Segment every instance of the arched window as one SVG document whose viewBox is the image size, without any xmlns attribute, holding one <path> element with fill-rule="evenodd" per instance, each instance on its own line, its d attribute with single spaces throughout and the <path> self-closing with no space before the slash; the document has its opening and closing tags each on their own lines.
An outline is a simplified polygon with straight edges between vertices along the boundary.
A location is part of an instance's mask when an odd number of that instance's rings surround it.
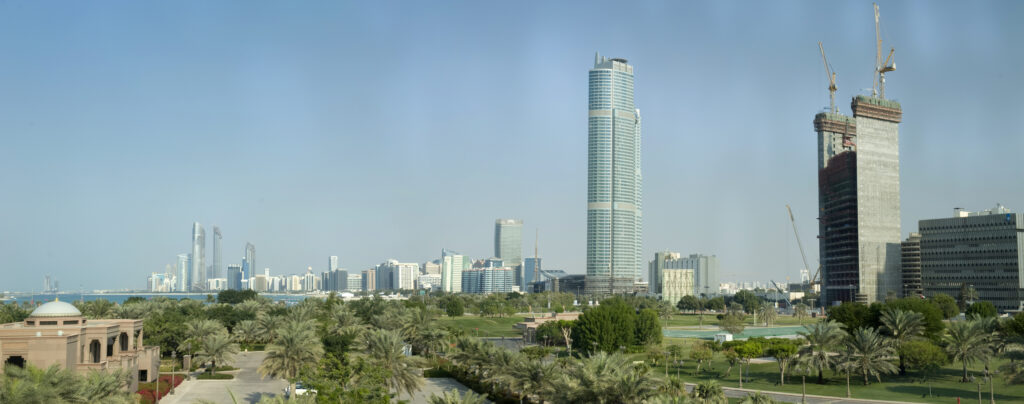
<svg viewBox="0 0 1024 404">
<path fill-rule="evenodd" d="M 129 343 L 127 334 L 123 332 L 119 335 L 120 349 L 123 352 L 128 351 L 129 347 Z"/>
<path fill-rule="evenodd" d="M 8 365 L 12 365 L 24 368 L 25 364 L 25 359 L 21 356 L 12 356 L 6 359 L 5 364 Z"/>
<path fill-rule="evenodd" d="M 101 345 L 98 340 L 93 340 L 90 344 L 89 352 L 92 359 L 92 363 L 100 363 Z"/>
</svg>

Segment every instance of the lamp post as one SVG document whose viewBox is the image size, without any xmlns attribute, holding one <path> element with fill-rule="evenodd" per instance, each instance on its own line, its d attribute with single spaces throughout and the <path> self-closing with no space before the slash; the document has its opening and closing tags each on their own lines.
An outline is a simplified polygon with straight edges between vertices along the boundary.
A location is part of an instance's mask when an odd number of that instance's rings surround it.
<svg viewBox="0 0 1024 404">
<path fill-rule="evenodd" d="M 174 394 L 175 382 L 175 377 L 174 372 L 176 364 L 176 351 L 172 350 L 171 357 L 172 361 L 171 382 L 170 394 Z"/>
</svg>

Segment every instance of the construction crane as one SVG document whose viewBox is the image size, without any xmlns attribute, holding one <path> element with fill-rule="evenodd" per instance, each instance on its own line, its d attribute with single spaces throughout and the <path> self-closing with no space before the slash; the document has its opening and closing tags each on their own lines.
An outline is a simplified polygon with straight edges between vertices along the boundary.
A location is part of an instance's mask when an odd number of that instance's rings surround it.
<svg viewBox="0 0 1024 404">
<path fill-rule="evenodd" d="M 876 64 L 875 69 L 876 73 L 877 83 L 873 83 L 872 96 L 877 96 L 883 99 L 885 98 L 885 74 L 895 70 L 895 65 L 893 60 L 894 50 L 892 47 L 889 54 L 883 64 L 882 55 L 882 40 L 880 35 L 879 14 L 878 3 L 874 3 L 874 14 L 876 33 Z"/>
<path fill-rule="evenodd" d="M 829 78 L 829 85 L 828 89 L 830 94 L 830 113 L 838 113 L 835 101 L 835 95 L 837 90 L 836 81 L 836 74 L 831 68 L 827 60 L 825 53 L 823 49 L 822 42 L 819 41 L 819 47 L 825 68 Z"/>
<path fill-rule="evenodd" d="M 809 271 L 809 267 L 803 247 L 795 223 L 795 218 L 789 205 L 787 204 L 786 206 L 797 242 L 801 256 L 805 269 Z M 808 286 L 813 292 L 814 286 L 818 284 L 821 267 L 820 264 L 813 276 L 811 276 Z"/>
<path fill-rule="evenodd" d="M 792 309 L 792 304 L 789 299 L 787 294 L 774 280 L 770 280 L 770 281 L 778 291 L 781 296 L 786 303 L 786 310 L 791 311 Z"/>
</svg>

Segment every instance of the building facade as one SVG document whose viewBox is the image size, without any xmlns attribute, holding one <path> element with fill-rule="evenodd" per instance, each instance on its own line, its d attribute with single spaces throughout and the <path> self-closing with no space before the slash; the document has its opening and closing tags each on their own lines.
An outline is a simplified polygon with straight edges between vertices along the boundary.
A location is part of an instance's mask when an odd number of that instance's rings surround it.
<svg viewBox="0 0 1024 404">
<path fill-rule="evenodd" d="M 370 292 L 376 290 L 376 269 L 369 269 L 361 272 L 361 287 L 362 291 Z"/>
<path fill-rule="evenodd" d="M 177 267 L 176 269 L 177 273 L 175 291 L 186 292 L 189 290 L 190 283 L 189 278 L 190 271 L 189 262 L 190 264 L 189 254 L 177 254 Z"/>
<path fill-rule="evenodd" d="M 494 240 L 494 256 L 502 260 L 503 264 L 500 266 L 507 266 L 516 269 L 516 277 L 515 282 L 522 283 L 522 266 L 523 262 L 522 251 L 522 220 L 514 219 L 498 219 L 495 221 Z"/>
<path fill-rule="evenodd" d="M 247 242 L 245 246 L 244 256 L 242 266 L 243 280 L 247 280 L 253 275 L 253 271 L 255 271 L 255 248 L 253 244 Z"/>
<path fill-rule="evenodd" d="M 854 301 L 869 303 L 884 299 L 888 293 L 901 293 L 901 248 L 898 125 L 903 117 L 900 103 L 878 97 L 858 96 L 852 100 L 853 119 L 836 112 L 818 113 L 814 121 L 818 142 L 819 195 L 819 247 L 823 284 L 823 300 L 827 303 Z"/>
<path fill-rule="evenodd" d="M 362 285 L 362 274 L 358 273 L 348 274 L 347 287 L 347 291 L 352 292 L 360 292 L 363 290 Z"/>
<path fill-rule="evenodd" d="M 199 222 L 194 222 L 192 232 L 192 252 L 190 258 L 190 271 L 189 286 L 191 290 L 203 290 L 206 285 L 205 246 L 205 231 Z"/>
<path fill-rule="evenodd" d="M 611 294 L 631 291 L 635 283 L 640 280 L 642 207 L 641 200 L 641 117 L 634 103 L 634 70 L 626 59 L 601 57 L 598 53 L 593 68 L 589 72 L 587 230 L 586 290 L 591 294 Z"/>
<path fill-rule="evenodd" d="M 920 233 L 910 233 L 909 237 L 901 243 L 901 263 L 902 291 L 904 297 L 911 297 L 923 295 L 921 272 L 921 237 Z"/>
<path fill-rule="evenodd" d="M 224 269 L 222 265 L 222 251 L 221 247 L 222 235 L 219 227 L 213 225 L 212 254 L 213 263 L 208 274 L 207 273 L 208 278 L 216 278 L 225 277 Z"/>
<path fill-rule="evenodd" d="M 538 257 L 530 257 L 524 258 L 524 262 L 522 274 L 522 280 L 520 287 L 522 291 L 528 291 L 528 285 L 537 281 L 541 278 L 540 274 L 543 269 L 542 262 L 542 258 Z"/>
<path fill-rule="evenodd" d="M 665 294 L 665 279 L 664 270 L 692 270 L 691 290 L 686 295 L 705 296 L 713 296 L 720 293 L 719 276 L 720 271 L 718 257 L 714 255 L 692 254 L 685 257 L 676 252 L 665 251 L 655 253 L 655 259 L 649 262 L 648 268 L 649 290 L 651 294 Z"/>
<path fill-rule="evenodd" d="M 458 293 L 463 290 L 462 281 L 462 272 L 471 268 L 472 263 L 468 257 L 449 250 L 444 249 L 442 252 L 441 264 L 442 286 L 442 291 L 450 293 Z"/>
<path fill-rule="evenodd" d="M 690 269 L 665 269 L 662 273 L 661 299 L 675 306 L 683 296 L 694 295 L 695 285 L 694 274 L 696 270 Z"/>
<path fill-rule="evenodd" d="M 471 268 L 462 272 L 462 293 L 480 293 L 484 294 L 493 293 L 506 293 L 518 290 L 518 287 L 515 282 L 514 269 L 509 267 L 488 267 L 484 268 Z"/>
<path fill-rule="evenodd" d="M 229 264 L 227 267 L 227 285 L 226 289 L 233 290 L 242 290 L 243 288 L 242 279 L 243 281 L 242 273 L 242 269 L 240 265 L 236 264 Z"/>
<path fill-rule="evenodd" d="M 1001 312 L 1022 310 L 1024 301 L 1024 215 L 1012 212 L 1000 205 L 993 209 L 977 212 L 956 211 L 954 217 L 919 221 L 921 269 L 921 280 L 925 297 L 932 297 L 941 292 L 955 298 L 959 296 L 963 286 L 973 287 L 977 292 L 979 300 L 991 302 Z"/>
</svg>

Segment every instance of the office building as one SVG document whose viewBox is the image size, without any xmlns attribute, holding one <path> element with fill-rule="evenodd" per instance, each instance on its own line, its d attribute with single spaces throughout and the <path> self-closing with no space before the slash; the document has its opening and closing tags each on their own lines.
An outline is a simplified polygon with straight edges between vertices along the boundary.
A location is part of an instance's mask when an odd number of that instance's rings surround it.
<svg viewBox="0 0 1024 404">
<path fill-rule="evenodd" d="M 695 270 L 691 269 L 666 269 L 662 271 L 661 298 L 674 306 L 683 296 L 694 295 L 695 287 L 695 278 L 694 276 Z"/>
<path fill-rule="evenodd" d="M 495 266 L 506 266 L 514 269 L 515 279 L 516 284 L 522 284 L 522 266 L 523 262 L 522 251 L 522 220 L 514 219 L 497 219 L 495 222 L 494 239 L 494 257 L 501 260 L 502 264 Z"/>
<path fill-rule="evenodd" d="M 413 290 L 415 287 L 415 280 L 419 273 L 419 263 L 402 263 L 394 259 L 390 259 L 375 268 L 376 272 L 376 289 L 383 290 Z"/>
<path fill-rule="evenodd" d="M 902 286 L 903 296 L 908 297 L 914 297 L 923 295 L 921 272 L 921 237 L 920 233 L 910 233 L 909 237 L 901 243 L 901 258 Z"/>
<path fill-rule="evenodd" d="M 235 264 L 231 264 L 227 266 L 227 289 L 234 290 L 242 290 L 242 270 L 241 265 Z"/>
<path fill-rule="evenodd" d="M 256 267 L 255 264 L 255 248 L 253 244 L 247 242 L 245 247 L 245 251 L 242 266 L 243 280 L 248 280 L 252 275 Z"/>
<path fill-rule="evenodd" d="M 463 290 L 462 281 L 462 272 L 471 268 L 471 262 L 469 258 L 450 250 L 443 249 L 441 261 L 442 281 L 442 287 L 443 291 L 451 293 L 458 293 Z"/>
<path fill-rule="evenodd" d="M 190 261 L 189 254 L 177 254 L 177 262 L 176 269 L 177 273 L 175 291 L 184 292 L 188 292 L 190 283 L 189 279 L 190 269 L 189 265 Z"/>
<path fill-rule="evenodd" d="M 818 141 L 819 196 L 819 246 L 823 283 L 823 300 L 827 303 L 854 301 L 870 303 L 884 299 L 888 293 L 901 293 L 901 248 L 898 128 L 902 115 L 901 104 L 881 97 L 855 96 L 851 104 L 853 119 L 834 110 L 817 114 L 813 120 Z"/>
<path fill-rule="evenodd" d="M 322 273 L 322 290 L 327 291 L 341 292 L 349 290 L 349 275 L 347 270 L 335 268 L 335 269 Z"/>
<path fill-rule="evenodd" d="M 429 291 L 437 291 L 441 289 L 441 275 L 437 274 L 424 274 L 418 276 L 416 283 L 416 289 L 425 289 Z"/>
<path fill-rule="evenodd" d="M 338 269 L 339 268 L 338 263 L 338 257 L 336 256 L 330 256 L 329 259 L 328 267 L 327 271 L 333 271 Z"/>
<path fill-rule="evenodd" d="M 522 274 L 521 290 L 526 291 L 529 289 L 528 285 L 535 282 L 540 279 L 540 273 L 543 269 L 542 264 L 542 258 L 535 257 L 524 258 L 524 262 Z"/>
<path fill-rule="evenodd" d="M 632 291 L 635 283 L 640 280 L 641 252 L 642 181 L 641 170 L 641 119 L 633 98 L 634 70 L 626 59 L 601 57 L 598 53 L 595 57 L 594 69 L 589 70 L 588 156 L 586 289 L 591 294 L 612 294 Z"/>
<path fill-rule="evenodd" d="M 207 282 L 205 259 L 205 231 L 199 222 L 194 222 L 192 232 L 192 252 L 190 258 L 190 288 L 193 290 L 201 290 L 205 289 Z"/>
<path fill-rule="evenodd" d="M 1024 310 L 1024 287 L 1024 215 L 1013 212 L 998 204 L 995 208 L 978 212 L 969 212 L 957 209 L 952 218 L 919 220 L 921 273 L 921 280 L 925 297 L 931 297 L 942 293 L 958 298 L 964 286 L 976 289 L 979 300 L 992 303 L 1001 312 Z"/>
<path fill-rule="evenodd" d="M 266 292 L 274 290 L 271 285 L 272 285 L 270 277 L 263 274 L 259 274 L 252 277 L 249 281 L 248 288 L 257 292 Z M 238 266 L 238 271 L 239 283 L 240 285 L 241 271 L 240 265 Z"/>
<path fill-rule="evenodd" d="M 649 262 L 648 268 L 649 290 L 651 294 L 664 294 L 665 277 L 664 270 L 693 270 L 692 289 L 686 295 L 705 296 L 713 296 L 719 294 L 720 290 L 719 283 L 719 262 L 716 255 L 691 254 L 685 258 L 676 252 L 665 251 L 655 253 L 655 259 Z M 672 292 L 674 297 L 678 292 Z"/>
<path fill-rule="evenodd" d="M 485 268 L 471 268 L 462 272 L 462 293 L 505 293 L 519 290 L 514 281 L 514 269 L 509 267 L 487 267 Z"/>
<path fill-rule="evenodd" d="M 208 278 L 215 278 L 226 277 L 223 271 L 222 262 L 222 252 L 221 245 L 222 235 L 219 227 L 213 225 L 212 254 L 212 258 L 213 262 L 209 268 L 208 275 L 207 273 Z"/>
<path fill-rule="evenodd" d="M 426 262 L 421 265 L 422 273 L 425 274 L 434 274 L 441 275 L 441 269 L 440 260 L 435 260 Z"/>
<path fill-rule="evenodd" d="M 363 290 L 362 285 L 362 274 L 358 273 L 348 274 L 347 287 L 347 291 L 352 292 L 359 292 Z"/>
<path fill-rule="evenodd" d="M 365 270 L 361 272 L 361 287 L 362 291 L 371 292 L 376 290 L 376 270 L 372 268 L 371 269 Z"/>
</svg>

